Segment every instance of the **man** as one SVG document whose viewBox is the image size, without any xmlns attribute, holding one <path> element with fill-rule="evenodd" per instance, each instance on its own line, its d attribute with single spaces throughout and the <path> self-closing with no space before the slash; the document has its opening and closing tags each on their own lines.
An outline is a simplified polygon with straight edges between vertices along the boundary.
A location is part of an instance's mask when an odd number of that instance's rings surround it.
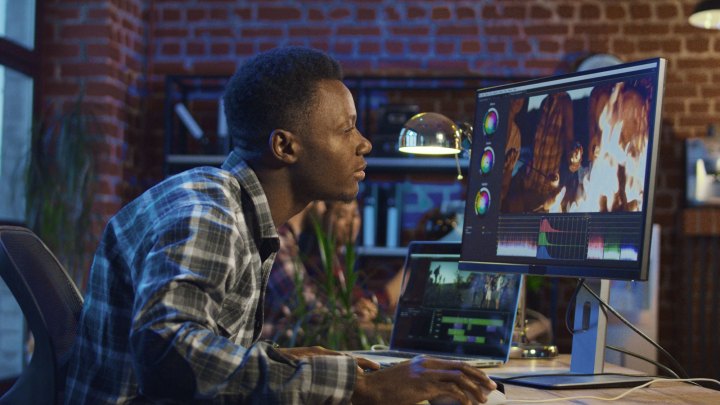
<svg viewBox="0 0 720 405">
<path fill-rule="evenodd" d="M 278 248 L 277 227 L 315 200 L 354 200 L 372 146 L 355 128 L 356 114 L 352 97 L 342 82 L 339 64 L 321 52 L 299 48 L 282 48 L 259 55 L 242 66 L 228 83 L 224 100 L 234 148 L 221 168 L 196 168 L 164 180 L 124 208 L 108 223 L 93 263 L 75 349 L 69 366 L 66 404 L 176 402 L 259 403 L 355 403 L 412 403 L 445 395 L 469 404 L 472 397 L 484 400 L 484 391 L 496 387 L 481 371 L 457 363 L 421 357 L 387 370 L 365 373 L 362 369 L 377 369 L 379 365 L 319 348 L 278 349 L 258 340 L 262 327 L 263 302 L 269 271 Z"/>
</svg>

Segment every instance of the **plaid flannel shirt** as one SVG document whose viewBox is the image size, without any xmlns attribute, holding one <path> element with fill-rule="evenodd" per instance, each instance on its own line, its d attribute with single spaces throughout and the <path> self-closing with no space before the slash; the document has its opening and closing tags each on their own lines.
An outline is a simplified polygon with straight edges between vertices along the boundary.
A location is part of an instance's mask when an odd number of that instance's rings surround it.
<svg viewBox="0 0 720 405">
<path fill-rule="evenodd" d="M 349 402 L 355 379 L 355 361 L 348 356 L 320 356 L 298 361 L 289 360 L 266 343 L 258 342 L 262 326 L 263 301 L 270 269 L 278 247 L 278 239 L 265 194 L 255 174 L 235 153 L 231 153 L 221 168 L 197 168 L 172 177 L 152 188 L 120 211 L 108 224 L 93 262 L 77 339 L 69 364 L 65 399 L 67 404 L 175 402 L 316 404 Z"/>
</svg>

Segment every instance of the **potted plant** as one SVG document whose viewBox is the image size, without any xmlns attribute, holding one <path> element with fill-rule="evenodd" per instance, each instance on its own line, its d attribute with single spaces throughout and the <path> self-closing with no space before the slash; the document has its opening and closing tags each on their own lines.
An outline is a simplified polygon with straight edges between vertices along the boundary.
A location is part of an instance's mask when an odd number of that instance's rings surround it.
<svg viewBox="0 0 720 405">
<path fill-rule="evenodd" d="M 67 111 L 54 115 L 45 116 L 35 122 L 33 127 L 26 183 L 26 194 L 27 198 L 26 215 L 27 224 L 48 246 L 55 254 L 78 286 L 83 287 L 86 273 L 85 269 L 89 258 L 88 247 L 92 233 L 90 229 L 90 209 L 92 202 L 91 184 L 93 180 L 95 167 L 91 144 L 96 122 L 94 115 L 86 110 L 81 93 Z"/>
</svg>

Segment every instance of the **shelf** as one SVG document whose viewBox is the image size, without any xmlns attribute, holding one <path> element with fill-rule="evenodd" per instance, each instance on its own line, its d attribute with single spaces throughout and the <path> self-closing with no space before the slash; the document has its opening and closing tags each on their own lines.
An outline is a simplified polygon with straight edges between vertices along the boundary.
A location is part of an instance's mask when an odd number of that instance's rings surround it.
<svg viewBox="0 0 720 405">
<path fill-rule="evenodd" d="M 407 252 L 407 247 L 381 247 L 377 246 L 373 247 L 358 246 L 356 249 L 358 255 L 365 256 L 372 256 L 395 257 L 402 257 L 406 256 Z"/>
<path fill-rule="evenodd" d="M 227 155 L 202 155 L 180 154 L 171 154 L 166 157 L 166 163 L 171 164 L 199 165 L 221 165 L 226 159 Z"/>
<path fill-rule="evenodd" d="M 455 159 L 450 157 L 434 158 L 410 157 L 367 157 L 368 168 L 380 170 L 397 169 L 429 170 L 442 169 L 450 169 L 455 170 L 456 166 Z M 464 158 L 460 158 L 459 163 L 461 168 L 466 169 L 469 165 L 469 159 Z"/>
<path fill-rule="evenodd" d="M 428 158 L 400 157 L 396 158 L 392 157 L 370 157 L 366 159 L 367 161 L 369 170 L 386 170 L 409 169 L 415 171 L 428 170 L 456 170 L 455 158 Z M 171 164 L 194 165 L 221 165 L 224 161 L 227 155 L 201 155 L 179 154 L 171 154 L 167 156 L 166 163 Z M 459 161 L 461 169 L 467 169 L 470 160 L 462 157 Z"/>
</svg>

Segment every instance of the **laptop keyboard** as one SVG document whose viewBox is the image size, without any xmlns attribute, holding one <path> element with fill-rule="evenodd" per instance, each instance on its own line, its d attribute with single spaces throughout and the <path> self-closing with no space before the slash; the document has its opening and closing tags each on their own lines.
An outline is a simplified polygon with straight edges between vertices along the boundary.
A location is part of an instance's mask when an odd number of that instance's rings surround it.
<svg viewBox="0 0 720 405">
<path fill-rule="evenodd" d="M 417 353 L 387 350 L 378 350 L 376 351 L 369 351 L 357 353 L 358 354 L 367 354 L 383 356 L 387 356 L 401 358 L 405 358 L 410 359 L 422 354 Z M 427 356 L 429 356 L 440 359 L 451 360 L 467 361 L 471 358 L 459 356 L 444 355 L 432 354 Z"/>
</svg>

